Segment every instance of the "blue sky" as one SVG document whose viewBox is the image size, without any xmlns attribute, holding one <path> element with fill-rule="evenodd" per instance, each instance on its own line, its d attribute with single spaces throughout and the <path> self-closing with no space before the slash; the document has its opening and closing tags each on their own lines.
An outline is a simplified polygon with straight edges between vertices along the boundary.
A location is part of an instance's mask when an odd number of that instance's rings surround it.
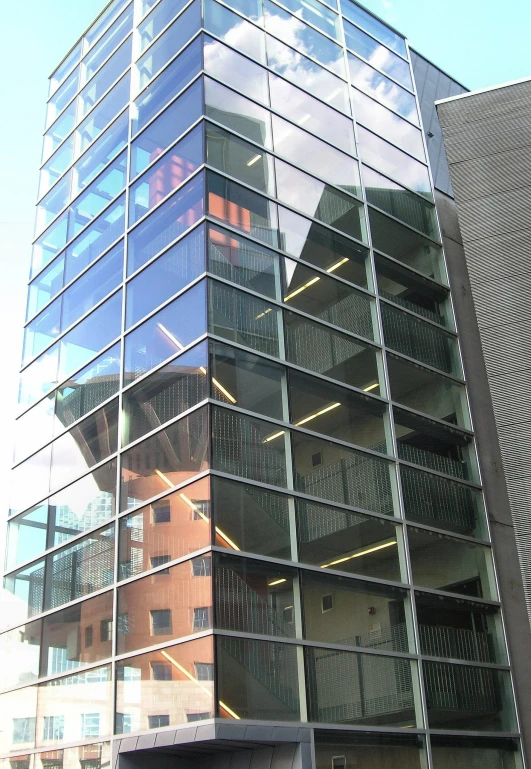
<svg viewBox="0 0 531 769">
<path fill-rule="evenodd" d="M 2 5 L 4 35 L 0 49 L 2 113 L 0 120 L 0 165 L 4 181 L 0 188 L 0 257 L 2 261 L 0 291 L 0 319 L 3 331 L 3 353 L 0 399 L 4 407 L 0 419 L 0 520 L 7 506 L 6 489 L 12 452 L 12 430 L 22 335 L 21 328 L 23 320 L 41 149 L 48 75 L 93 19 L 105 6 L 105 0 L 12 0 Z M 504 4 L 490 0 L 365 0 L 365 6 L 408 36 L 411 45 L 469 88 L 481 88 L 531 75 L 531 47 L 528 42 L 531 25 L 531 3 L 527 0 L 505 0 Z"/>
</svg>

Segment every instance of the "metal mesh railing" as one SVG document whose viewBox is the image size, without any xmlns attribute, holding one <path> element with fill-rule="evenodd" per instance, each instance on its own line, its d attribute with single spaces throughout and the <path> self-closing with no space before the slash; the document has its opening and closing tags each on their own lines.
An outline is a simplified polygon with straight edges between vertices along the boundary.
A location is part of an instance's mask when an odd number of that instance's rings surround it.
<svg viewBox="0 0 531 769">
<path fill-rule="evenodd" d="M 406 516 L 415 520 L 432 520 L 445 526 L 449 525 L 464 531 L 469 531 L 473 529 L 475 524 L 475 508 L 472 489 L 464 485 L 443 478 L 402 466 L 401 471 L 402 486 Z"/>
</svg>

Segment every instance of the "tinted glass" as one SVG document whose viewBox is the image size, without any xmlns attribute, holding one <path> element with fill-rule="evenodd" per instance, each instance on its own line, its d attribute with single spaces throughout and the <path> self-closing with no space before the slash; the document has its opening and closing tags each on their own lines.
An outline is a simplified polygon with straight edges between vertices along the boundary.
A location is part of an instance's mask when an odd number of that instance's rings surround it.
<svg viewBox="0 0 531 769">
<path fill-rule="evenodd" d="M 357 25 L 368 32 L 387 46 L 403 56 L 407 55 L 404 39 L 385 24 L 358 5 L 348 0 L 341 0 L 340 4 L 342 13 Z"/>
<path fill-rule="evenodd" d="M 271 124 L 270 113 L 266 110 L 249 100 L 209 78 L 205 78 L 205 101 L 206 115 L 240 134 L 265 147 L 272 149 Z"/>
<path fill-rule="evenodd" d="M 7 536 L 7 547 L 6 568 L 11 569 L 36 557 L 46 550 L 48 509 L 47 503 L 44 502 L 9 522 Z"/>
<path fill-rule="evenodd" d="M 78 97 L 78 106 L 80 117 L 85 116 L 94 105 L 105 93 L 131 63 L 132 37 L 130 36 L 111 57 L 82 91 Z"/>
<path fill-rule="evenodd" d="M 434 200 L 427 167 L 401 152 L 394 147 L 360 126 L 358 126 L 358 141 L 362 160 L 374 166 L 430 200 Z"/>
<path fill-rule="evenodd" d="M 72 197 L 87 186 L 94 178 L 118 153 L 127 144 L 128 130 L 128 115 L 124 113 L 113 124 L 93 145 L 90 152 L 83 156 L 73 167 Z"/>
<path fill-rule="evenodd" d="M 79 126 L 76 131 L 76 135 L 78 142 L 78 149 L 80 153 L 84 151 L 90 143 L 96 139 L 115 116 L 129 101 L 130 85 L 130 75 L 128 72 L 111 90 L 83 122 Z"/>
<path fill-rule="evenodd" d="M 269 102 L 266 70 L 232 50 L 217 40 L 204 35 L 204 67 L 206 72 L 222 80 L 236 91 L 244 95 L 249 96 L 267 105 Z"/>
<path fill-rule="evenodd" d="M 145 18 L 139 26 L 140 40 L 140 48 L 142 51 L 151 44 L 154 39 L 186 4 L 183 0 L 179 0 L 177 3 L 172 0 L 162 0 L 162 2 L 158 3 L 156 9 Z"/>
<path fill-rule="evenodd" d="M 106 250 L 115 240 L 123 234 L 125 227 L 125 196 L 122 196 L 117 202 L 112 205 L 83 232 L 66 250 L 65 283 L 69 282 Z"/>
<path fill-rule="evenodd" d="M 386 74 L 396 80 L 407 88 L 413 90 L 412 80 L 408 63 L 385 47 L 379 44 L 371 37 L 347 21 L 344 21 L 345 36 L 346 44 L 349 48 Z"/>
<path fill-rule="evenodd" d="M 356 86 L 377 100 L 403 117 L 418 125 L 419 119 L 414 95 L 360 60 L 356 57 L 348 54 L 348 61 L 351 80 L 352 84 Z"/>
<path fill-rule="evenodd" d="M 337 40 L 340 40 L 339 27 L 339 20 L 338 16 L 317 0 L 305 0 L 305 3 L 300 0 L 283 0 L 283 4 L 290 9 L 291 12 L 309 22 Z"/>
<path fill-rule="evenodd" d="M 260 191 L 273 195 L 275 192 L 272 159 L 267 153 L 260 152 L 257 147 L 209 123 L 206 123 L 207 152 L 206 159 L 208 164 Z"/>
<path fill-rule="evenodd" d="M 64 261 L 64 255 L 53 261 L 51 265 L 40 273 L 36 279 L 30 285 L 28 291 L 28 299 L 26 319 L 27 320 L 34 315 L 48 303 L 63 286 Z"/>
<path fill-rule="evenodd" d="M 81 63 L 82 82 L 87 82 L 117 46 L 133 28 L 133 8 L 131 3 L 128 8 L 124 11 L 108 29 L 85 57 Z"/>
<path fill-rule="evenodd" d="M 41 170 L 40 177 L 39 192 L 39 196 L 43 195 L 51 188 L 72 162 L 74 149 L 74 138 L 72 135 L 58 150 Z"/>
<path fill-rule="evenodd" d="M 351 92 L 354 103 L 356 120 L 362 123 L 370 129 L 384 138 L 400 147 L 423 162 L 425 157 L 421 133 L 418 129 L 361 92 L 354 88 Z"/>
<path fill-rule="evenodd" d="M 265 63 L 265 38 L 264 33 L 238 15 L 227 9 L 213 0 L 205 0 L 205 28 L 223 41 L 261 63 Z"/>
</svg>

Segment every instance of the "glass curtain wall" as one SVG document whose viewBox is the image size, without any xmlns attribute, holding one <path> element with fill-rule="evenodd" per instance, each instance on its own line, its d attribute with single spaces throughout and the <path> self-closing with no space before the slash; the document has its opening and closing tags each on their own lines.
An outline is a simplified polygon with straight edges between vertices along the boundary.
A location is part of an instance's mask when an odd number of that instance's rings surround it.
<svg viewBox="0 0 531 769">
<path fill-rule="evenodd" d="M 214 719 L 315 723 L 315 765 L 343 769 L 360 759 L 369 767 L 520 767 L 517 724 L 495 575 L 455 326 L 407 46 L 403 38 L 355 3 L 312 0 L 113 0 L 52 75 L 25 332 L 4 586 L 9 615 L 1 636 L 0 750 L 7 769 L 62 766 L 77 741 L 80 766 L 104 767 L 113 737 Z"/>
</svg>

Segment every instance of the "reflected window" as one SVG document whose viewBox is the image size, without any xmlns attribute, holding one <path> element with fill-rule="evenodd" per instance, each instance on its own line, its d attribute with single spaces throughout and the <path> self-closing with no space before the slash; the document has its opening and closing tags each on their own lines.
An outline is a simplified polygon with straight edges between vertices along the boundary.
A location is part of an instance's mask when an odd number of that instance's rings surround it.
<svg viewBox="0 0 531 769">
<path fill-rule="evenodd" d="M 205 0 L 205 29 L 233 47 L 261 63 L 265 63 L 265 38 L 263 32 L 243 18 L 213 0 Z"/>
</svg>

